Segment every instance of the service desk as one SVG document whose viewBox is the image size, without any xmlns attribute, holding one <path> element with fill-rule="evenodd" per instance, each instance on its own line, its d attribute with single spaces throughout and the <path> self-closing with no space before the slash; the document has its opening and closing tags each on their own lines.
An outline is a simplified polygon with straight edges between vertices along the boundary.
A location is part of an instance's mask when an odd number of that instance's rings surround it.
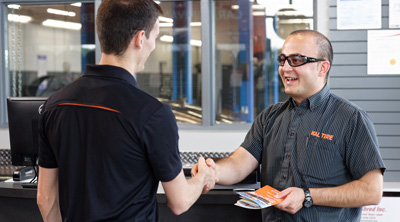
<svg viewBox="0 0 400 222">
<path fill-rule="evenodd" d="M 249 221 L 261 221 L 261 215 L 259 210 L 248 210 L 234 206 L 234 203 L 238 200 L 238 195 L 231 190 L 224 190 L 220 189 L 203 194 L 191 208 L 186 212 L 178 216 L 174 215 L 170 209 L 166 205 L 166 198 L 161 186 L 161 184 L 157 194 L 157 199 L 158 203 L 160 220 L 162 222 L 167 222 L 172 221 L 177 222 L 218 221 L 234 222 Z M 23 189 L 20 183 L 0 182 L 0 222 L 14 222 L 29 221 L 31 222 L 42 221 L 36 202 L 36 189 L 24 188 Z"/>
<path fill-rule="evenodd" d="M 237 194 L 231 190 L 218 189 L 202 195 L 194 205 L 186 212 L 178 216 L 174 215 L 166 205 L 166 198 L 160 184 L 157 196 L 159 209 L 160 221 L 163 222 L 172 221 L 176 222 L 219 221 L 235 222 L 246 221 L 261 221 L 260 210 L 249 210 L 234 206 L 238 198 Z M 42 221 L 36 202 L 36 189 L 22 188 L 21 184 L 13 183 L 0 182 L 0 222 Z M 366 207 L 363 211 L 363 222 L 376 221 L 392 221 L 386 219 L 395 217 L 399 212 L 394 210 L 400 205 L 400 183 L 384 183 L 384 197 L 380 205 L 376 206 Z M 377 211 L 384 209 L 384 213 Z M 392 207 L 395 209 L 390 209 Z"/>
</svg>

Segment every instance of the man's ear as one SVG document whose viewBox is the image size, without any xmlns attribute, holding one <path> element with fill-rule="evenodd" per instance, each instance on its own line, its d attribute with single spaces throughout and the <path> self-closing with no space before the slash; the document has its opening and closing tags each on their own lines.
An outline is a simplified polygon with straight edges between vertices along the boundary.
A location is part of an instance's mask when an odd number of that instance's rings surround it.
<svg viewBox="0 0 400 222">
<path fill-rule="evenodd" d="M 321 64 L 319 72 L 319 75 L 324 75 L 325 77 L 330 68 L 330 64 L 329 61 L 322 61 Z"/>
<path fill-rule="evenodd" d="M 136 47 L 138 47 L 140 49 L 142 48 L 144 41 L 145 35 L 145 31 L 143 30 L 139 31 L 135 34 L 135 35 L 133 40 Z"/>
</svg>

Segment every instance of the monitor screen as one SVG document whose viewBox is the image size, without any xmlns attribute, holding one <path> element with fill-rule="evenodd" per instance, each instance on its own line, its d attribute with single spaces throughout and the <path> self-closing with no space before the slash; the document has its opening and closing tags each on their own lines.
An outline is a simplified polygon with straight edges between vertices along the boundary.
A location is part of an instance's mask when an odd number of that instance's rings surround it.
<svg viewBox="0 0 400 222">
<path fill-rule="evenodd" d="M 39 125 L 40 111 L 47 98 L 41 97 L 9 97 L 7 101 L 10 140 L 11 156 L 12 165 L 17 166 L 35 166 L 38 155 Z"/>
</svg>

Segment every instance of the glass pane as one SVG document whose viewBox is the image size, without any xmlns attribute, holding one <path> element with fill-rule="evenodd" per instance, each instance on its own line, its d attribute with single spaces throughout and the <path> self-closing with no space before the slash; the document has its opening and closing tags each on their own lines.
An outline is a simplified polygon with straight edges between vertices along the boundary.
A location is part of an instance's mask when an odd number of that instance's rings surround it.
<svg viewBox="0 0 400 222">
<path fill-rule="evenodd" d="M 145 65 L 144 70 L 136 75 L 139 88 L 143 90 L 167 104 L 170 104 L 178 122 L 200 124 L 202 120 L 201 103 L 201 36 L 200 1 L 161 1 L 160 5 L 164 13 L 160 19 L 160 33 L 157 41 L 155 50 L 151 53 Z"/>
<path fill-rule="evenodd" d="M 256 115 L 269 105 L 285 100 L 287 96 L 284 92 L 282 83 L 279 76 L 276 62 L 276 55 L 280 50 L 287 35 L 297 29 L 312 29 L 313 10 L 312 1 L 299 0 L 295 1 L 261 0 L 255 1 L 241 0 L 215 1 L 216 35 L 216 81 L 217 123 L 226 121 L 220 121 L 221 116 L 236 122 L 253 122 Z"/>
<path fill-rule="evenodd" d="M 8 61 L 6 65 L 9 71 L 10 96 L 40 96 L 47 97 L 57 90 L 63 87 L 81 76 L 87 64 L 95 64 L 95 42 L 94 3 L 89 3 L 82 4 L 76 3 L 74 4 L 22 5 L 8 5 Z"/>
</svg>

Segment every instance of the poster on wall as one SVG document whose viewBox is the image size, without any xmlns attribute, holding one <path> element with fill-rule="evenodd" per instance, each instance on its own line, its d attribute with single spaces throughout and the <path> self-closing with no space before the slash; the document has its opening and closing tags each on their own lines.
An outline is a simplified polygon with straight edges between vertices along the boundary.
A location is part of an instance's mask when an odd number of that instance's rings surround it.
<svg viewBox="0 0 400 222">
<path fill-rule="evenodd" d="M 368 30 L 368 42 L 367 47 L 368 61 L 367 65 L 368 74 L 400 74 L 400 30 Z"/>
<path fill-rule="evenodd" d="M 363 207 L 362 210 L 361 222 L 383 222 L 398 221 L 398 218 L 400 218 L 400 212 L 398 208 L 400 201 L 400 197 L 383 197 L 381 201 L 378 205 L 368 206 Z"/>
<path fill-rule="evenodd" d="M 389 28 L 400 28 L 400 0 L 390 0 L 389 3 Z"/>
<path fill-rule="evenodd" d="M 381 0 L 337 0 L 337 29 L 380 29 L 382 25 L 381 24 Z"/>
</svg>

